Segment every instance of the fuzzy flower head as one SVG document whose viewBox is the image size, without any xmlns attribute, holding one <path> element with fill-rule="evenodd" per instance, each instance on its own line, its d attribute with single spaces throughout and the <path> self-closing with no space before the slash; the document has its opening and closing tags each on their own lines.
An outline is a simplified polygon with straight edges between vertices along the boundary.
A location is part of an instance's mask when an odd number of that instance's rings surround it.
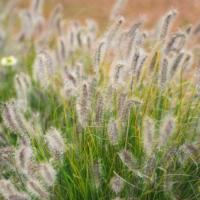
<svg viewBox="0 0 200 200">
<path fill-rule="evenodd" d="M 123 181 L 117 177 L 113 177 L 110 182 L 111 187 L 113 191 L 117 194 L 122 190 L 123 186 Z"/>
<path fill-rule="evenodd" d="M 1 62 L 1 65 L 4 66 L 13 66 L 17 64 L 17 60 L 14 56 L 11 56 L 7 57 L 3 57 L 0 62 Z"/>
</svg>

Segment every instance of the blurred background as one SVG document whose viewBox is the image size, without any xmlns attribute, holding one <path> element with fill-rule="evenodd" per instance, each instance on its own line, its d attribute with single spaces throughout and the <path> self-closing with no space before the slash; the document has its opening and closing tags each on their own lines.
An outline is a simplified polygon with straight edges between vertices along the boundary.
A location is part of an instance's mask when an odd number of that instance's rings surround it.
<svg viewBox="0 0 200 200">
<path fill-rule="evenodd" d="M 150 28 L 157 23 L 158 19 L 164 14 L 171 8 L 177 9 L 179 13 L 175 20 L 174 27 L 180 27 L 185 26 L 191 23 L 194 24 L 198 23 L 200 21 L 199 17 L 200 9 L 200 0 L 127 0 L 127 4 L 121 13 L 125 18 L 128 22 L 132 22 L 138 19 L 142 15 L 146 15 L 147 19 L 146 26 L 145 28 Z M 116 0 L 44 0 L 44 5 L 45 3 L 44 10 L 45 16 L 49 16 L 51 11 L 53 7 L 59 3 L 62 3 L 63 7 L 63 17 L 70 19 L 74 19 L 83 20 L 87 18 L 91 18 L 96 20 L 103 26 L 107 24 L 110 15 L 110 11 Z M 31 4 L 31 0 L 19 0 L 19 5 L 25 8 Z M 3 3 L 9 2 L 6 0 L 0 0 Z"/>
</svg>

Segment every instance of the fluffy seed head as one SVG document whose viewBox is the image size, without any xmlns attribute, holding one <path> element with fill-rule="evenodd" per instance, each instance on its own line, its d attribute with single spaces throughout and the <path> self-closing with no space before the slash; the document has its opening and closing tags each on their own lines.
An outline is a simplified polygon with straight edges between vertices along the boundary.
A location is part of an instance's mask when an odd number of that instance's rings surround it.
<svg viewBox="0 0 200 200">
<path fill-rule="evenodd" d="M 144 23 L 145 19 L 144 15 L 143 17 L 140 18 L 137 22 L 132 25 L 128 33 L 129 38 L 130 37 L 133 37 L 137 29 Z"/>
<path fill-rule="evenodd" d="M 166 151 L 163 157 L 162 162 L 162 163 L 165 167 L 167 163 L 168 163 L 173 159 L 174 159 L 175 154 L 177 150 L 176 144 L 174 144 L 170 146 Z"/>
<path fill-rule="evenodd" d="M 123 91 L 121 91 L 118 96 L 117 103 L 117 105 L 118 113 L 122 113 L 122 111 L 124 108 L 125 103 L 127 102 L 128 96 L 127 92 Z"/>
<path fill-rule="evenodd" d="M 14 194 L 10 194 L 8 197 L 8 200 L 30 200 L 27 196 L 21 193 L 12 193 Z"/>
<path fill-rule="evenodd" d="M 51 56 L 49 52 L 45 50 L 38 52 L 34 66 L 34 72 L 35 76 L 38 80 L 41 85 L 44 86 L 48 86 L 53 76 L 54 72 L 54 70 Z"/>
<path fill-rule="evenodd" d="M 27 165 L 30 160 L 31 162 L 32 156 L 32 151 L 31 147 L 27 146 L 23 146 L 19 148 L 16 153 L 16 158 L 15 158 L 17 166 L 19 169 L 20 170 L 25 173 L 27 172 Z"/>
<path fill-rule="evenodd" d="M 144 123 L 143 139 L 143 141 L 144 149 L 147 155 L 150 156 L 152 152 L 154 143 L 154 124 L 153 120 L 148 117 L 146 117 Z"/>
<path fill-rule="evenodd" d="M 185 163 L 191 159 L 195 161 L 198 161 L 199 159 L 199 153 L 198 146 L 195 144 L 185 144 L 181 146 L 178 151 L 178 156 L 179 162 L 183 164 L 184 163 Z"/>
<path fill-rule="evenodd" d="M 97 189 L 100 187 L 101 183 L 102 174 L 99 161 L 96 159 L 95 161 L 94 159 L 93 166 L 93 173 L 94 177 L 95 185 Z"/>
<path fill-rule="evenodd" d="M 19 109 L 19 107 L 17 101 L 13 99 L 12 99 L 8 102 L 3 104 L 2 108 L 3 118 L 6 125 L 11 131 L 16 131 L 22 133 L 25 131 L 24 122 L 24 118 L 21 113 Z"/>
<path fill-rule="evenodd" d="M 168 140 L 175 126 L 175 118 L 173 117 L 166 117 L 163 123 L 160 134 L 158 144 L 158 148 L 160 148 L 164 147 Z"/>
<path fill-rule="evenodd" d="M 81 89 L 80 94 L 77 101 L 77 112 L 79 121 L 82 126 L 85 127 L 87 126 L 89 118 L 88 111 L 89 111 L 88 104 L 88 88 L 86 83 L 84 84 L 83 84 Z"/>
<path fill-rule="evenodd" d="M 170 24 L 172 20 L 175 16 L 177 13 L 177 11 L 175 10 L 171 10 L 165 17 L 163 22 L 161 31 L 160 35 L 160 39 L 162 40 L 166 37 L 168 29 L 169 29 Z"/>
<path fill-rule="evenodd" d="M 1 181 L 0 179 L 0 194 L 1 194 L 6 198 L 8 198 L 9 195 L 15 193 L 16 192 L 14 187 L 10 180 L 6 180 L 2 179 Z"/>
<path fill-rule="evenodd" d="M 39 165 L 39 171 L 42 176 L 45 180 L 48 185 L 51 186 L 55 183 L 55 177 L 56 179 L 55 175 L 55 171 L 51 165 L 47 163 L 43 163 Z"/>
<path fill-rule="evenodd" d="M 103 118 L 104 105 L 104 101 L 103 96 L 101 90 L 98 90 L 96 95 L 95 104 L 95 122 L 98 126 L 102 126 Z"/>
<path fill-rule="evenodd" d="M 117 177 L 113 177 L 110 182 L 111 187 L 113 191 L 117 194 L 122 190 L 123 186 L 123 181 Z"/>
<path fill-rule="evenodd" d="M 124 103 L 123 107 L 121 111 L 119 111 L 118 117 L 120 122 L 124 125 L 126 124 L 129 114 L 132 108 L 133 104 L 134 103 L 130 102 L 132 101 L 127 99 Z"/>
<path fill-rule="evenodd" d="M 58 41 L 58 56 L 61 63 L 65 61 L 66 57 L 66 51 L 65 42 L 64 38 L 60 37 Z"/>
<path fill-rule="evenodd" d="M 14 79 L 15 85 L 15 90 L 17 94 L 18 99 L 21 99 L 26 100 L 27 98 L 27 93 L 30 89 L 31 88 L 31 84 L 29 76 L 26 75 L 22 73 L 23 74 L 17 75 L 15 77 L 15 81 Z"/>
<path fill-rule="evenodd" d="M 180 38 L 181 40 L 186 38 L 186 37 L 185 33 L 178 33 L 180 32 L 176 33 L 172 36 L 167 44 L 167 45 L 164 51 L 167 55 L 173 50 L 176 50 L 176 48 L 174 49 L 174 44 L 175 46 L 177 42 Z"/>
<path fill-rule="evenodd" d="M 159 84 L 162 89 L 165 89 L 166 84 L 167 80 L 167 74 L 168 60 L 167 58 L 164 58 L 161 63 L 160 71 L 159 80 Z"/>
<path fill-rule="evenodd" d="M 112 84 L 108 84 L 107 89 L 106 87 L 105 98 L 103 98 L 107 100 L 105 101 L 106 107 L 106 109 L 111 111 L 112 109 L 113 111 L 113 103 L 115 96 L 116 92 L 114 91 L 116 91 Z"/>
<path fill-rule="evenodd" d="M 114 145 L 118 144 L 119 140 L 119 136 L 118 132 L 117 125 L 116 121 L 113 119 L 112 118 L 109 122 L 108 128 L 109 136 L 110 140 L 112 145 Z"/>
<path fill-rule="evenodd" d="M 174 184 L 172 179 L 172 175 L 170 174 L 166 174 L 164 179 L 164 183 L 163 187 L 164 185 L 164 190 L 168 197 L 171 197 L 169 198 L 174 200 L 177 198 L 174 198 L 174 195 L 172 191 L 173 189 L 173 184 Z"/>
<path fill-rule="evenodd" d="M 124 17 L 121 16 L 117 17 L 117 18 L 114 23 L 108 30 L 105 36 L 106 39 L 105 44 L 105 51 L 107 51 L 111 44 L 113 39 L 115 36 L 120 27 L 125 20 L 124 21 Z"/>
<path fill-rule="evenodd" d="M 98 74 L 101 67 L 102 60 L 104 55 L 105 39 L 100 40 L 97 44 L 97 45 L 94 57 L 94 64 L 95 72 Z"/>
<path fill-rule="evenodd" d="M 76 81 L 77 83 L 76 79 L 72 74 L 68 73 L 67 74 L 65 78 L 64 76 L 65 81 L 64 83 L 64 87 L 62 91 L 61 89 L 61 93 L 66 100 L 68 100 L 70 96 L 76 96 L 77 94 L 77 90 Z"/>
<path fill-rule="evenodd" d="M 36 180 L 32 180 L 34 179 L 30 180 L 27 182 L 27 186 L 30 191 L 35 195 L 41 198 L 42 197 L 44 199 L 48 199 L 48 194 L 44 187 Z"/>
<path fill-rule="evenodd" d="M 16 130 L 16 126 L 11 116 L 11 112 L 9 106 L 9 104 L 8 103 L 4 103 L 2 107 L 2 111 L 4 122 L 6 125 L 11 131 L 15 131 Z"/>
<path fill-rule="evenodd" d="M 54 157 L 58 160 L 60 160 L 61 156 L 64 151 L 65 147 L 65 143 L 63 138 L 60 132 L 54 128 L 52 126 L 49 131 L 47 133 L 45 137 L 50 151 Z"/>
<path fill-rule="evenodd" d="M 156 161 L 155 156 L 151 156 L 148 160 L 147 164 L 145 168 L 145 175 L 151 179 L 151 177 L 153 174 L 155 170 L 156 165 Z"/>
<path fill-rule="evenodd" d="M 117 61 L 119 62 L 114 63 L 111 68 L 110 75 L 111 84 L 116 88 L 118 85 L 118 84 L 122 83 L 123 71 L 126 65 L 126 62 L 122 61 Z"/>
<path fill-rule="evenodd" d="M 135 160 L 129 151 L 123 150 L 119 153 L 119 155 L 122 161 L 129 169 L 129 170 L 133 171 L 137 170 L 138 167 L 136 162 Z"/>
<path fill-rule="evenodd" d="M 145 52 L 141 51 L 140 52 L 140 56 L 138 60 L 136 68 L 136 72 L 135 77 L 136 75 L 136 79 L 137 85 L 140 81 L 141 73 L 144 66 L 145 60 L 146 60 L 148 56 Z"/>
<path fill-rule="evenodd" d="M 178 53 L 175 57 L 172 63 L 171 68 L 169 72 L 169 78 L 172 78 L 175 74 L 180 65 L 184 55 L 184 52 L 180 52 L 182 53 Z"/>
</svg>

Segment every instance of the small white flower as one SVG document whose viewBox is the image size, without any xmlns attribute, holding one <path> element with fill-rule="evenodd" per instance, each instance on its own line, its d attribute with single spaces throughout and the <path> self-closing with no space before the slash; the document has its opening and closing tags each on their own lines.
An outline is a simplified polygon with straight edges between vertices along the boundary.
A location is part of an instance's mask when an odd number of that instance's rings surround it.
<svg viewBox="0 0 200 200">
<path fill-rule="evenodd" d="M 4 66 L 13 66 L 17 64 L 17 60 L 14 56 L 11 56 L 7 57 L 3 57 L 0 62 L 1 62 L 1 65 Z"/>
</svg>

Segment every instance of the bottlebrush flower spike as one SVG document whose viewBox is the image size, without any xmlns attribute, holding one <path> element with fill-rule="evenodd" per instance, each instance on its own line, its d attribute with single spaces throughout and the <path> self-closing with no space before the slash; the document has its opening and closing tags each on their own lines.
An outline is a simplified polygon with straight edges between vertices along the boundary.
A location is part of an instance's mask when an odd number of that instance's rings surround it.
<svg viewBox="0 0 200 200">
<path fill-rule="evenodd" d="M 1 181 L 0 179 L 0 194 L 1 194 L 6 198 L 8 198 L 10 194 L 12 194 L 16 192 L 16 191 L 13 185 L 10 180 L 6 180 L 2 179 Z"/>
<path fill-rule="evenodd" d="M 124 108 L 124 106 L 127 101 L 128 97 L 128 93 L 124 91 L 121 91 L 119 95 L 118 94 L 117 105 L 117 109 L 118 113 L 122 113 L 122 112 Z"/>
<path fill-rule="evenodd" d="M 166 164 L 170 163 L 173 158 L 174 160 L 175 155 L 177 151 L 177 146 L 178 145 L 174 144 L 170 146 L 166 151 L 162 159 L 162 165 L 165 166 L 166 166 Z"/>
<path fill-rule="evenodd" d="M 145 175 L 150 178 L 151 182 L 153 180 L 152 176 L 155 170 L 156 164 L 156 159 L 154 155 L 152 155 L 148 160 L 147 164 L 145 168 Z"/>
<path fill-rule="evenodd" d="M 34 74 L 37 79 L 38 79 L 39 83 L 43 86 L 48 86 L 52 80 L 51 79 L 53 78 L 54 70 L 51 56 L 49 52 L 45 50 L 41 51 L 40 51 L 37 55 L 34 66 Z"/>
<path fill-rule="evenodd" d="M 164 179 L 164 186 L 163 184 L 164 190 L 165 192 L 168 197 L 169 198 L 173 200 L 177 200 L 176 199 L 174 196 L 173 191 L 173 187 L 174 183 L 172 178 L 173 178 L 172 174 L 169 172 L 170 173 L 166 173 Z"/>
<path fill-rule="evenodd" d="M 80 124 L 84 127 L 86 127 L 88 123 L 89 118 L 88 111 L 89 111 L 88 104 L 88 88 L 86 83 L 85 82 L 82 86 L 79 97 L 78 96 L 77 105 L 77 109 L 78 117 Z"/>
<path fill-rule="evenodd" d="M 16 153 L 15 160 L 17 166 L 20 171 L 26 174 L 27 174 L 27 170 L 28 162 L 31 161 L 31 160 L 33 156 L 32 152 L 32 148 L 29 146 L 21 146 L 17 151 Z"/>
<path fill-rule="evenodd" d="M 59 37 L 58 44 L 58 53 L 59 61 L 62 63 L 64 63 L 66 58 L 66 53 L 67 55 L 65 41 L 63 37 Z"/>
<path fill-rule="evenodd" d="M 175 118 L 173 117 L 166 117 L 163 123 L 160 133 L 158 144 L 158 148 L 161 148 L 165 146 L 171 134 L 172 133 L 175 126 Z"/>
<path fill-rule="evenodd" d="M 68 73 L 67 74 L 65 78 L 64 76 L 64 87 L 61 91 L 62 96 L 67 100 L 72 96 L 76 96 L 77 94 L 77 83 L 76 79 L 72 74 Z"/>
<path fill-rule="evenodd" d="M 104 107 L 104 101 L 103 96 L 101 90 L 98 90 L 96 95 L 95 104 L 95 122 L 98 126 L 102 126 L 103 119 Z"/>
<path fill-rule="evenodd" d="M 96 158 L 93 163 L 93 172 L 95 185 L 97 189 L 100 187 L 101 183 L 102 174 L 100 164 L 98 160 Z"/>
<path fill-rule="evenodd" d="M 21 75 L 16 75 L 15 78 L 14 83 L 15 81 L 15 90 L 17 94 L 17 97 L 19 101 L 21 100 L 25 101 L 26 105 L 27 103 L 27 96 L 28 92 L 31 88 L 31 84 L 30 77 L 26 75 L 23 73 L 19 74 Z"/>
<path fill-rule="evenodd" d="M 173 60 L 170 68 L 169 75 L 168 74 L 169 78 L 173 78 L 173 77 L 175 74 L 177 70 L 182 62 L 182 60 L 184 56 L 184 52 L 181 52 L 177 54 Z"/>
<path fill-rule="evenodd" d="M 0 151 L 0 166 L 4 169 L 9 170 L 9 169 L 13 170 L 14 166 L 13 165 L 13 159 L 14 149 L 10 147 L 4 147 L 6 148 L 1 148 Z"/>
<path fill-rule="evenodd" d="M 12 193 L 14 194 L 10 194 L 8 197 L 9 200 L 30 200 L 30 198 L 25 195 L 21 193 Z"/>
<path fill-rule="evenodd" d="M 49 186 L 53 186 L 55 182 L 56 177 L 55 176 L 55 171 L 51 165 L 47 163 L 43 163 L 39 165 L 39 171 L 42 176 L 45 180 L 46 182 Z"/>
<path fill-rule="evenodd" d="M 185 72 L 189 70 L 191 66 L 193 60 L 193 56 L 192 53 L 188 53 L 185 57 L 183 63 L 183 72 Z"/>
<path fill-rule="evenodd" d="M 177 154 L 178 154 L 178 159 L 181 164 L 183 164 L 188 161 L 189 161 L 190 157 L 193 162 L 195 161 L 198 161 L 200 159 L 199 155 L 199 151 L 198 146 L 197 144 L 192 144 L 193 143 L 189 144 L 185 144 L 180 147 Z"/>
<path fill-rule="evenodd" d="M 180 32 L 176 33 L 171 37 L 166 46 L 164 52 L 166 55 L 170 55 L 169 54 L 173 49 L 174 51 L 174 45 L 176 44 L 176 40 L 177 42 L 180 38 L 181 40 L 184 39 L 185 41 L 186 37 L 186 34 L 184 33 L 178 33 Z"/>
<path fill-rule="evenodd" d="M 20 111 L 19 112 L 19 107 L 16 100 L 12 99 L 8 102 L 3 104 L 2 108 L 3 118 L 6 125 L 11 131 L 16 131 L 20 133 L 24 133 L 26 129 L 25 130 L 24 123 L 24 118 Z"/>
<path fill-rule="evenodd" d="M 61 16 L 61 12 L 63 7 L 61 4 L 57 4 L 54 8 L 52 13 L 51 14 L 49 21 L 49 29 L 53 27 L 55 24 L 56 19 L 59 18 L 60 14 Z"/>
<path fill-rule="evenodd" d="M 28 136 L 24 134 L 22 135 L 21 136 L 18 143 L 20 145 L 18 146 L 23 146 L 30 147 L 31 146 L 31 142 Z"/>
<path fill-rule="evenodd" d="M 137 85 L 140 81 L 141 73 L 144 66 L 145 60 L 146 60 L 148 56 L 145 52 L 141 50 L 140 53 L 140 55 L 137 63 L 136 70 L 136 74 L 133 76 L 137 78 L 136 79 Z"/>
<path fill-rule="evenodd" d="M 164 17 L 164 21 L 163 22 L 161 31 L 160 35 L 160 39 L 162 40 L 166 37 L 167 33 L 168 30 L 171 22 L 177 13 L 177 11 L 175 10 L 170 10 L 168 14 Z"/>
<path fill-rule="evenodd" d="M 124 17 L 121 16 L 117 17 L 117 18 L 112 26 L 110 27 L 105 35 L 106 40 L 105 43 L 105 52 L 108 51 L 109 48 L 112 42 L 112 41 L 114 38 L 121 25 L 122 25 L 125 20 L 124 21 Z"/>
<path fill-rule="evenodd" d="M 143 17 L 141 17 L 138 21 L 133 24 L 129 30 L 128 35 L 130 37 L 136 36 L 135 35 L 135 34 L 139 27 L 144 23 L 145 19 L 144 15 Z"/>
<path fill-rule="evenodd" d="M 118 113 L 118 118 L 120 122 L 124 125 L 126 124 L 127 120 L 128 117 L 133 105 L 132 101 L 128 99 L 127 98 L 124 102 L 122 109 L 123 110 L 119 110 Z"/>
<path fill-rule="evenodd" d="M 123 181 L 117 177 L 113 177 L 110 182 L 111 187 L 113 191 L 117 194 L 122 190 L 123 186 Z"/>
<path fill-rule="evenodd" d="M 2 132 L 0 128 L 0 143 L 4 145 L 9 145 L 10 143 L 9 139 L 8 139 L 7 135 Z"/>
<path fill-rule="evenodd" d="M 104 46 L 105 48 L 105 39 L 100 40 L 97 44 L 96 51 L 95 49 L 94 62 L 94 69 L 97 74 L 99 74 L 100 69 L 101 67 L 103 56 L 105 51 Z"/>
<path fill-rule="evenodd" d="M 64 151 L 65 147 L 65 143 L 63 138 L 60 132 L 54 128 L 52 127 L 47 133 L 45 137 L 46 138 L 49 149 L 53 156 L 58 160 L 62 159 L 61 158 L 61 156 Z"/>
<path fill-rule="evenodd" d="M 168 58 L 163 58 L 162 62 L 161 63 L 160 71 L 159 74 L 160 72 L 159 77 L 159 83 L 160 87 L 164 90 L 167 82 L 167 78 L 168 70 L 167 72 L 168 68 Z"/>
<path fill-rule="evenodd" d="M 48 195 L 49 196 L 46 190 L 41 184 L 39 181 L 32 179 L 27 182 L 27 186 L 31 193 L 32 193 L 38 197 L 43 199 L 47 200 L 49 199 Z"/>
<path fill-rule="evenodd" d="M 4 103 L 2 107 L 2 111 L 4 122 L 8 128 L 12 131 L 15 131 L 17 127 L 16 126 L 16 125 L 11 116 L 11 112 L 9 106 L 9 104 L 8 103 Z"/>
<path fill-rule="evenodd" d="M 131 76 L 131 82 L 130 85 L 131 83 L 130 87 L 131 91 L 132 94 L 134 83 L 135 78 L 137 71 L 137 67 L 140 56 L 140 53 L 137 47 L 135 50 L 134 48 L 134 53 L 130 53 L 134 56 L 129 57 L 132 59 L 129 61 L 129 70 L 128 72 Z"/>
<path fill-rule="evenodd" d="M 150 156 L 152 152 L 154 143 L 154 132 L 155 132 L 154 128 L 154 124 L 153 120 L 148 117 L 145 117 L 144 125 L 143 136 L 143 143 L 144 149 L 147 155 Z"/>
<path fill-rule="evenodd" d="M 107 100 L 105 101 L 106 109 L 110 111 L 113 110 L 114 104 L 113 106 L 114 98 L 116 98 L 116 91 L 112 84 L 110 83 L 109 83 L 106 89 L 105 95 L 104 95 L 105 97 L 103 98 Z"/>
<path fill-rule="evenodd" d="M 91 112 L 91 106 L 89 105 L 92 105 L 93 97 L 93 96 L 95 92 L 95 86 L 97 82 L 98 81 L 94 78 L 92 78 L 89 80 L 88 87 L 88 105 Z"/>
<path fill-rule="evenodd" d="M 113 63 L 113 66 L 112 64 L 111 70 L 109 76 L 110 74 L 110 79 L 111 83 L 115 89 L 120 83 L 124 82 L 122 81 L 124 69 L 126 66 L 127 65 L 126 62 L 122 61 L 120 61 Z"/>
<path fill-rule="evenodd" d="M 112 118 L 109 122 L 108 128 L 109 136 L 110 140 L 112 145 L 114 145 L 118 144 L 119 140 L 119 136 L 118 132 L 117 125 L 116 121 L 113 119 Z"/>
<path fill-rule="evenodd" d="M 134 159 L 130 152 L 126 150 L 122 150 L 119 154 L 120 157 L 122 161 L 129 169 L 129 170 L 134 171 L 136 171 L 138 167 L 136 160 Z"/>
</svg>

